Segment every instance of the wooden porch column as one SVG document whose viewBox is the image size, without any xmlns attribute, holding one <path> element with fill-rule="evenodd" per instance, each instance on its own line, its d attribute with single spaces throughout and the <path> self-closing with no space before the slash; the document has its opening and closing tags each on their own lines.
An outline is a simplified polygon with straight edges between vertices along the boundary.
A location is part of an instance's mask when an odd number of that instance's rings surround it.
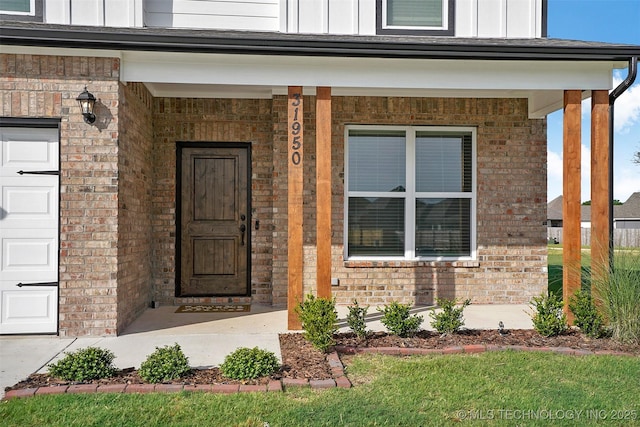
<svg viewBox="0 0 640 427">
<path fill-rule="evenodd" d="M 317 87 L 316 92 L 316 181 L 317 211 L 316 215 L 317 233 L 317 296 L 323 298 L 331 298 L 331 260 L 332 256 L 331 249 L 332 230 L 331 211 L 331 196 L 332 191 L 331 168 L 332 161 L 331 152 L 331 87 Z"/>
<path fill-rule="evenodd" d="M 563 147 L 563 290 L 564 310 L 571 324 L 573 320 L 573 316 L 568 307 L 569 298 L 581 287 L 581 167 L 581 90 L 570 90 L 564 93 Z"/>
<path fill-rule="evenodd" d="M 295 311 L 297 304 L 303 301 L 303 100 L 302 87 L 294 86 L 288 88 L 288 222 L 288 286 L 287 290 L 288 320 L 288 329 L 301 329 L 301 322 Z"/>
<path fill-rule="evenodd" d="M 609 205 L 614 197 L 610 192 L 610 185 L 612 173 L 609 169 L 609 148 L 610 144 L 608 131 L 609 123 L 609 96 L 606 90 L 592 91 L 591 118 L 591 256 L 591 270 L 594 277 L 600 277 L 608 271 L 610 256 L 609 236 L 610 218 Z"/>
</svg>

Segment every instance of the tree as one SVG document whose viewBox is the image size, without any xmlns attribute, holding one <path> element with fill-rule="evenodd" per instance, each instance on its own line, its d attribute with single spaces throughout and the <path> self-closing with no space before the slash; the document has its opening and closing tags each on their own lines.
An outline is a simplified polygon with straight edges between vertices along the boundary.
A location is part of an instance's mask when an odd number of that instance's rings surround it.
<svg viewBox="0 0 640 427">
<path fill-rule="evenodd" d="M 623 203 L 618 200 L 619 199 L 614 199 L 613 201 L 613 205 L 622 205 Z M 584 202 L 581 204 L 585 206 L 590 206 L 591 204 L 591 200 L 589 200 Z"/>
<path fill-rule="evenodd" d="M 633 162 L 639 165 L 640 165 L 640 151 L 639 151 L 635 153 L 633 160 Z"/>
</svg>

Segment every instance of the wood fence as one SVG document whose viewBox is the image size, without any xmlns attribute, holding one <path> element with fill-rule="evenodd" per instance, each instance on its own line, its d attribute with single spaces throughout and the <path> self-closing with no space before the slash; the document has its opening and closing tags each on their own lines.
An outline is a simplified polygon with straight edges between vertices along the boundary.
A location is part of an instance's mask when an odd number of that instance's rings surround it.
<svg viewBox="0 0 640 427">
<path fill-rule="evenodd" d="M 640 247 L 640 229 L 614 229 L 614 247 Z M 562 243 L 562 227 L 548 227 L 547 237 L 551 241 L 556 238 L 558 243 Z M 581 228 L 581 244 L 584 246 L 591 246 L 591 228 Z"/>
</svg>

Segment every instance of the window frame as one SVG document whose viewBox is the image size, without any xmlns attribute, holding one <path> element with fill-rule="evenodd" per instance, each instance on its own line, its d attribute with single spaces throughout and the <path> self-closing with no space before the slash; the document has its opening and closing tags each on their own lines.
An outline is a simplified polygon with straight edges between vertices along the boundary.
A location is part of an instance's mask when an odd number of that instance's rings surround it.
<svg viewBox="0 0 640 427">
<path fill-rule="evenodd" d="M 455 36 L 455 0 L 442 0 L 443 4 L 443 26 L 441 27 L 397 26 L 389 26 L 386 22 L 387 0 L 376 0 L 376 33 L 380 35 L 412 35 L 435 36 Z"/>
<path fill-rule="evenodd" d="M 6 20 L 23 21 L 27 21 L 44 22 L 43 17 L 43 0 L 30 0 L 30 8 L 29 12 L 21 12 L 9 11 L 0 9 L 0 18 Z"/>
<path fill-rule="evenodd" d="M 477 257 L 477 127 L 447 126 L 404 126 L 382 125 L 346 125 L 345 129 L 344 156 L 344 199 L 343 260 L 349 261 L 475 261 Z M 351 130 L 366 130 L 405 131 L 406 156 L 405 161 L 406 187 L 405 192 L 377 192 L 349 191 L 349 135 Z M 416 134 L 423 131 L 436 133 L 471 134 L 471 192 L 416 192 L 416 159 L 415 150 Z M 354 197 L 370 197 L 401 198 L 405 200 L 404 256 L 349 255 L 349 200 Z M 470 199 L 470 254 L 466 256 L 416 256 L 416 200 L 421 198 Z"/>
</svg>

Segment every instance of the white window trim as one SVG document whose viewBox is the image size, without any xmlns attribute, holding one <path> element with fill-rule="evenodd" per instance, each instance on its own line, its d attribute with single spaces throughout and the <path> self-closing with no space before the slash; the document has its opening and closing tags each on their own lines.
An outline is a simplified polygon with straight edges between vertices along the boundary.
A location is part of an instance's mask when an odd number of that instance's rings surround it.
<svg viewBox="0 0 640 427">
<path fill-rule="evenodd" d="M 344 177 L 343 260 L 348 261 L 475 261 L 477 257 L 477 129 L 473 127 L 422 126 L 345 125 Z M 407 140 L 406 149 L 406 189 L 405 193 L 373 192 L 349 192 L 349 134 L 350 130 L 398 130 L 405 131 Z M 427 193 L 415 191 L 415 136 L 418 131 L 439 132 L 451 132 L 470 133 L 472 138 L 472 192 L 440 192 Z M 404 257 L 382 256 L 348 256 L 348 209 L 350 197 L 390 197 L 404 198 L 407 202 L 405 209 L 405 253 Z M 453 257 L 442 256 L 436 257 L 419 257 L 415 255 L 415 198 L 466 198 L 471 199 L 471 217 L 470 256 Z"/>
<path fill-rule="evenodd" d="M 30 8 L 29 12 L 8 11 L 6 10 L 0 9 L 0 14 L 11 15 L 36 16 L 34 15 L 36 14 L 35 7 L 35 1 L 37 0 L 30 0 Z"/>
<path fill-rule="evenodd" d="M 449 24 L 448 20 L 449 16 L 449 0 L 442 0 L 442 26 L 398 26 L 388 25 L 387 14 L 387 0 L 382 0 L 382 30 L 409 30 L 432 31 L 444 31 L 449 29 Z"/>
</svg>

